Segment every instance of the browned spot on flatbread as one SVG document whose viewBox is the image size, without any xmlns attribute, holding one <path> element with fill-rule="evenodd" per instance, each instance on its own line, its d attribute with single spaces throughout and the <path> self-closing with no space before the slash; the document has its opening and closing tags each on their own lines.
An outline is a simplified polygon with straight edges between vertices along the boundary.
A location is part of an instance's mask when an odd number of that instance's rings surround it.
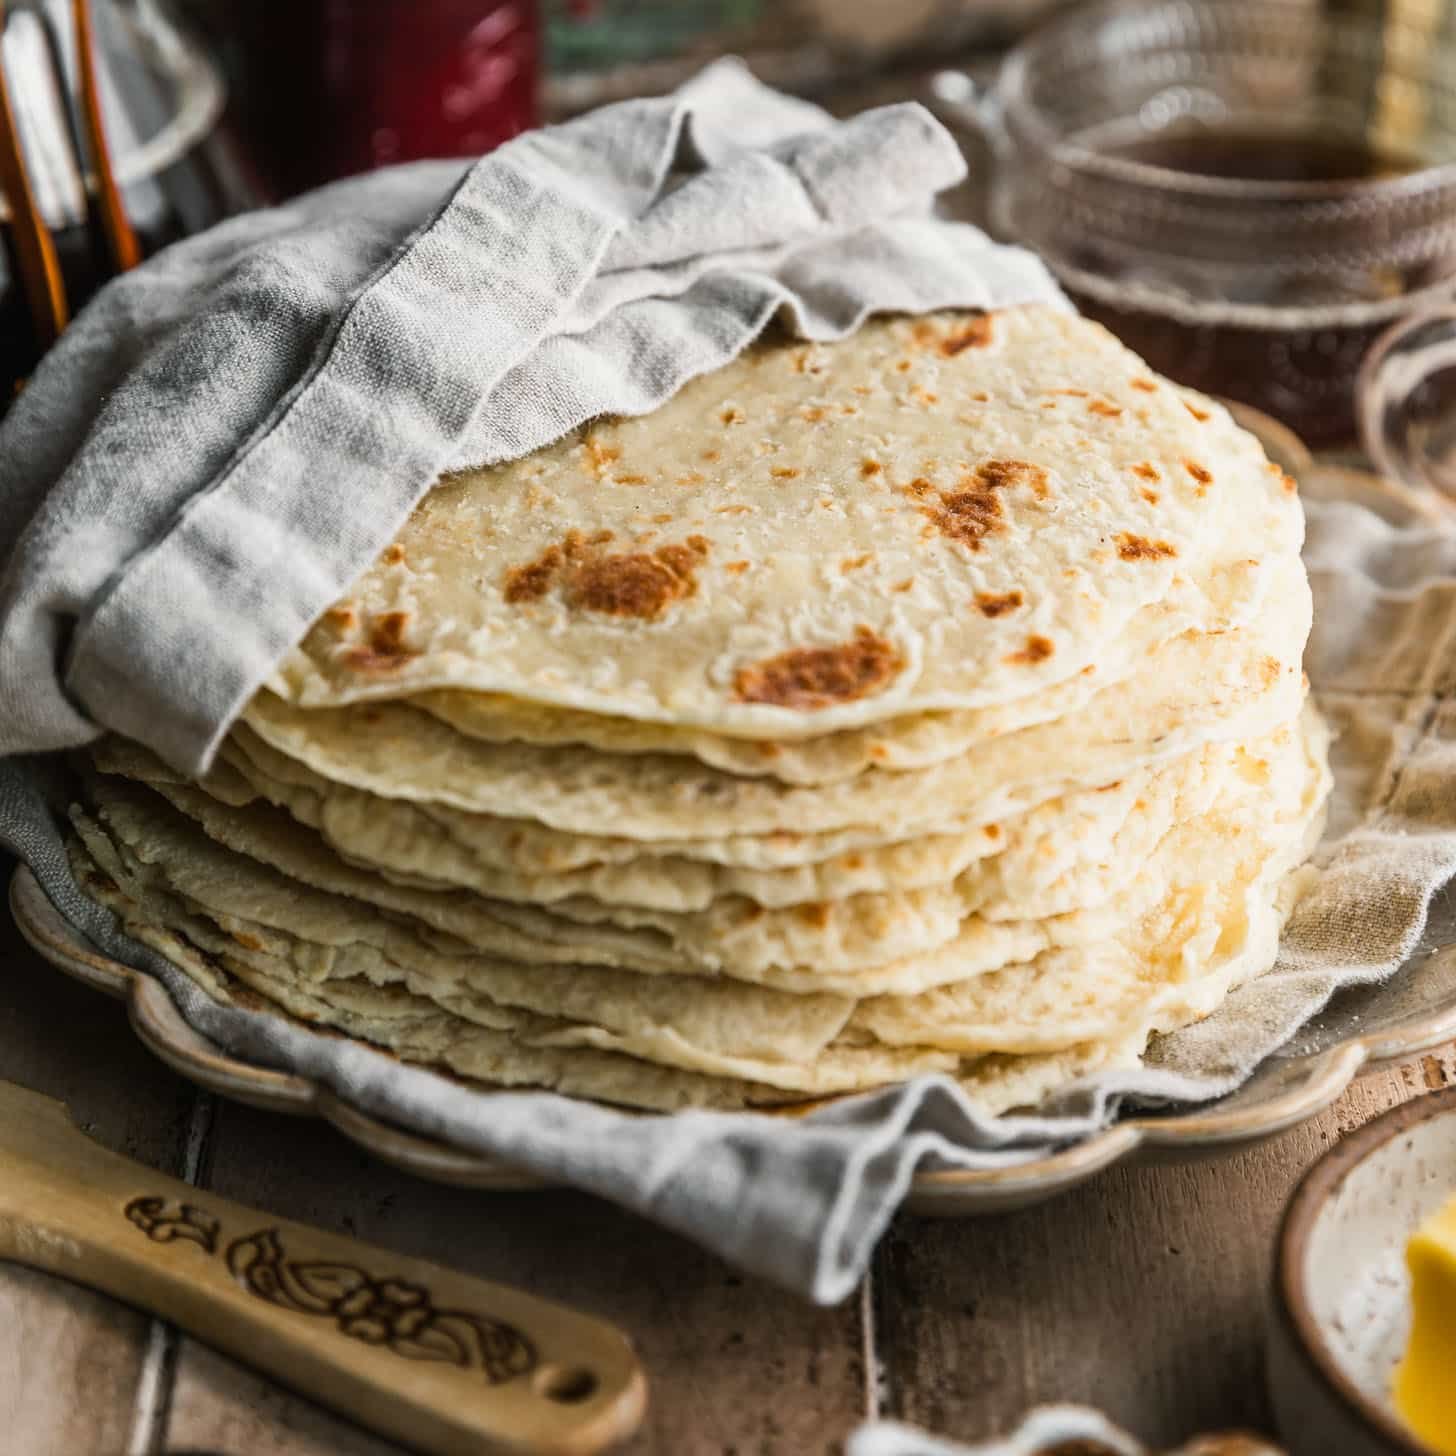
<svg viewBox="0 0 1456 1456">
<path fill-rule="evenodd" d="M 1008 489 L 1022 487 L 1030 489 L 1039 498 L 1045 498 L 1049 490 L 1047 472 L 1043 467 L 1028 462 L 1011 459 L 997 459 L 985 462 L 979 466 L 976 473 L 978 478 L 990 487 Z"/>
<path fill-rule="evenodd" d="M 988 402 L 990 397 L 988 393 L 983 390 L 979 390 L 972 393 L 969 397 L 976 402 Z"/>
<path fill-rule="evenodd" d="M 260 952 L 264 950 L 264 943 L 257 937 L 250 933 L 233 930 L 229 930 L 228 934 L 238 944 L 251 951 Z"/>
<path fill-rule="evenodd" d="M 1132 473 L 1142 479 L 1158 483 L 1162 478 L 1157 466 L 1149 462 L 1142 462 L 1131 467 Z"/>
<path fill-rule="evenodd" d="M 894 366 L 896 371 L 903 373 L 908 372 L 912 367 L 912 362 L 908 359 L 900 359 Z"/>
<path fill-rule="evenodd" d="M 940 493 L 940 506 L 922 508 L 929 519 L 947 537 L 978 551 L 985 537 L 1002 529 L 1003 512 L 998 492 L 1018 487 L 1029 487 L 1040 499 L 1046 496 L 1048 487 L 1046 471 L 1042 467 L 1018 460 L 992 460 L 981 463 L 973 473 L 962 477 L 956 491 Z"/>
<path fill-rule="evenodd" d="M 914 578 L 907 578 L 896 583 L 891 587 L 891 591 L 896 594 L 902 594 L 912 589 L 914 585 Z"/>
<path fill-rule="evenodd" d="M 720 458 L 721 452 L 718 448 L 710 448 L 704 450 L 701 455 L 702 460 L 706 462 L 715 462 Z"/>
<path fill-rule="evenodd" d="M 418 654 L 406 644 L 405 636 L 410 620 L 409 612 L 397 610 L 381 614 L 370 619 L 366 644 L 352 649 L 344 655 L 349 666 L 361 671 L 388 671 L 396 669 Z"/>
<path fill-rule="evenodd" d="M 880 462 L 872 458 L 866 458 L 861 462 L 860 473 L 862 477 L 869 478 L 879 475 L 883 468 Z"/>
<path fill-rule="evenodd" d="M 381 558 L 386 565 L 396 565 L 404 562 L 406 554 L 404 549 L 399 543 L 395 542 L 386 547 Z"/>
<path fill-rule="evenodd" d="M 804 923 L 815 929 L 823 929 L 828 926 L 830 915 L 830 907 L 825 902 L 811 902 L 796 907 L 796 915 Z"/>
<path fill-rule="evenodd" d="M 1019 589 L 999 594 L 989 593 L 977 593 L 975 603 L 981 613 L 989 618 L 994 618 L 1020 607 L 1025 599 Z"/>
<path fill-rule="evenodd" d="M 357 614 L 352 604 L 346 603 L 341 603 L 327 609 L 324 615 L 329 625 L 340 632 L 351 630 L 357 623 Z"/>
<path fill-rule="evenodd" d="M 987 347 L 993 340 L 993 324 L 990 314 L 981 314 L 971 319 L 940 340 L 939 351 L 943 357 L 954 357 L 969 349 Z"/>
<path fill-rule="evenodd" d="M 702 473 L 695 471 L 690 471 L 676 477 L 676 483 L 683 486 L 690 486 L 704 483 L 706 478 Z"/>
<path fill-rule="evenodd" d="M 652 553 L 628 553 L 592 556 L 572 564 L 565 586 L 565 599 L 571 608 L 612 616 L 654 621 L 672 603 L 696 591 L 696 569 L 708 552 L 702 537 L 693 537 L 686 543 L 662 546 Z"/>
<path fill-rule="evenodd" d="M 934 489 L 932 482 L 924 476 L 916 476 L 903 489 L 906 494 L 916 497 L 923 497 L 930 494 Z"/>
<path fill-rule="evenodd" d="M 726 564 L 724 570 L 729 573 L 734 575 L 741 574 L 749 569 L 750 563 L 746 560 L 737 560 Z"/>
<path fill-rule="evenodd" d="M 990 823 L 983 826 L 983 834 L 988 838 L 992 840 L 998 839 L 1002 833 L 999 825 L 995 823 Z"/>
<path fill-rule="evenodd" d="M 807 421 L 813 423 L 822 422 L 826 417 L 826 409 L 821 406 L 807 406 L 800 409 L 801 416 Z"/>
<path fill-rule="evenodd" d="M 1152 490 L 1144 487 L 1140 492 L 1142 499 L 1148 503 L 1154 505 L 1158 504 L 1161 498 L 1158 492 Z"/>
<path fill-rule="evenodd" d="M 504 599 L 509 605 L 540 600 L 546 595 L 564 558 L 560 546 L 553 545 L 548 547 L 534 560 L 507 570 L 503 588 Z"/>
<path fill-rule="evenodd" d="M 803 473 L 799 468 L 784 466 L 771 467 L 771 476 L 776 479 L 784 480 L 797 478 Z"/>
<path fill-rule="evenodd" d="M 1183 401 L 1185 408 L 1194 419 L 1199 422 L 1205 422 L 1211 418 L 1210 412 L 1197 407 L 1187 400 Z"/>
<path fill-rule="evenodd" d="M 1282 489 L 1287 493 L 1296 493 L 1298 488 L 1297 482 L 1293 476 L 1286 472 L 1280 471 L 1280 481 Z"/>
<path fill-rule="evenodd" d="M 1130 383 L 1131 387 L 1140 391 L 1147 393 L 1156 392 L 1158 387 L 1154 381 L 1141 377 L 1131 379 Z"/>
<path fill-rule="evenodd" d="M 1128 532 L 1121 532 L 1114 538 L 1117 543 L 1119 557 L 1125 561 L 1153 560 L 1170 558 L 1178 556 L 1177 547 L 1164 540 L 1151 540 L 1145 537 Z"/>
<path fill-rule="evenodd" d="M 689 536 L 685 542 L 663 545 L 654 551 L 606 554 L 599 549 L 613 538 L 613 532 L 601 531 L 588 538 L 573 530 L 557 545 L 548 546 L 535 560 L 508 570 L 503 589 L 505 600 L 512 604 L 542 600 L 559 580 L 565 602 L 572 608 L 652 621 L 672 602 L 691 595 L 697 590 L 696 571 L 708 554 L 710 544 L 700 535 Z"/>
<path fill-rule="evenodd" d="M 1184 467 L 1193 479 L 1204 485 L 1211 484 L 1214 478 L 1212 474 L 1207 468 L 1195 461 L 1184 460 Z"/>
<path fill-rule="evenodd" d="M 586 453 L 588 465 L 593 475 L 599 478 L 608 466 L 620 458 L 621 450 L 619 446 L 609 445 L 594 435 L 589 435 L 583 443 L 583 449 Z"/>
<path fill-rule="evenodd" d="M 947 536 L 977 551 L 981 550 L 981 543 L 986 536 L 1002 528 L 1002 508 L 994 487 L 982 483 L 960 491 L 940 493 L 941 507 L 926 509 L 926 514 L 934 525 Z"/>
<path fill-rule="evenodd" d="M 874 559 L 874 551 L 869 551 L 856 556 L 843 558 L 840 563 L 841 572 L 847 573 L 865 566 Z"/>
<path fill-rule="evenodd" d="M 1008 656 L 1007 661 L 1014 664 L 1033 665 L 1046 660 L 1054 654 L 1054 645 L 1050 639 L 1038 634 L 1028 637 L 1025 647 L 1019 651 Z"/>
<path fill-rule="evenodd" d="M 720 417 L 723 424 L 735 424 L 744 422 L 746 418 L 745 412 L 736 407 L 729 407 L 723 411 Z"/>
<path fill-rule="evenodd" d="M 371 648 L 377 653 L 395 656 L 413 655 L 405 643 L 404 637 L 410 621 L 408 611 L 395 610 L 380 615 L 371 621 L 369 640 Z"/>
<path fill-rule="evenodd" d="M 616 484 L 631 485 L 647 484 L 648 477 L 638 473 L 616 474 L 613 478 Z"/>
<path fill-rule="evenodd" d="M 688 536 L 683 543 L 661 547 L 656 554 L 658 559 L 669 565 L 681 575 L 685 576 L 696 570 L 709 553 L 711 544 L 700 533 Z"/>
<path fill-rule="evenodd" d="M 865 862 L 863 856 L 858 853 L 853 852 L 843 856 L 841 863 L 847 870 L 856 871 L 862 868 Z"/>
<path fill-rule="evenodd" d="M 1123 412 L 1121 407 L 1109 401 L 1099 398 L 1094 398 L 1089 400 L 1087 407 L 1089 411 L 1102 417 L 1113 418 L 1120 416 Z"/>
<path fill-rule="evenodd" d="M 904 657 L 892 643 L 866 626 L 860 626 L 852 640 L 831 647 L 791 649 L 765 660 L 739 668 L 734 677 L 735 696 L 741 701 L 812 711 L 866 697 L 887 685 L 904 667 Z"/>
</svg>

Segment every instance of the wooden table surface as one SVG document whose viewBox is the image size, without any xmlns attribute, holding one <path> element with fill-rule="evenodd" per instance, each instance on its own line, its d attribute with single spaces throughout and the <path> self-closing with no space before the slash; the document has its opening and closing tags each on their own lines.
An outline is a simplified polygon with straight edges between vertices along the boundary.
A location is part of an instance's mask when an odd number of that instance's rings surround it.
<svg viewBox="0 0 1456 1456">
<path fill-rule="evenodd" d="M 435 1187 L 382 1166 L 326 1127 L 219 1102 L 170 1073 L 133 1039 L 122 1009 L 41 964 L 7 922 L 0 931 L 0 1075 L 67 1100 L 80 1124 L 106 1146 L 276 1214 L 315 1222 L 580 1305 L 623 1325 L 637 1342 L 652 1381 L 652 1409 L 632 1456 L 813 1456 L 834 1451 L 867 1414 L 887 1414 L 966 1438 L 996 1433 L 1034 1402 L 1068 1399 L 1095 1403 L 1149 1441 L 1170 1443 L 1195 1431 L 1233 1425 L 1269 1429 L 1260 1367 L 1261 1305 L 1275 1220 L 1296 1177 L 1332 1139 L 1393 1104 L 1456 1080 L 1456 1049 L 1370 1075 L 1318 1120 L 1244 1154 L 1195 1165 L 1119 1170 L 1033 1211 L 971 1221 L 898 1220 L 857 1298 L 824 1311 L 733 1271 L 693 1246 L 586 1196 L 558 1193 L 494 1195 Z M 397 1450 L 118 1303 L 19 1267 L 0 1265 L 0 1450 L 20 1456 L 144 1456 L 200 1449 L 237 1456 L 389 1456 Z"/>
</svg>

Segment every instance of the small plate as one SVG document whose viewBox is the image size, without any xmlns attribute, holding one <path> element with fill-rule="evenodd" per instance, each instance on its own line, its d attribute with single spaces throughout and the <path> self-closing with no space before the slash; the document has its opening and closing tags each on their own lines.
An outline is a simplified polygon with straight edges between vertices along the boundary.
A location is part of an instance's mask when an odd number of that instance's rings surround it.
<svg viewBox="0 0 1456 1456">
<path fill-rule="evenodd" d="M 1410 1293 L 1403 1252 L 1410 1233 L 1456 1192 L 1456 1091 L 1455 1087 L 1400 1106 L 1338 1143 L 1307 1173 L 1287 1208 L 1276 1251 L 1266 1359 L 1271 1401 L 1291 1456 L 1430 1456 L 1429 1449 L 1406 1429 L 1389 1400 L 1392 1376 L 1409 1334 Z"/>
<path fill-rule="evenodd" d="M 1183 1161 L 1228 1152 L 1275 1135 L 1313 1116 L 1336 1100 L 1361 1069 L 1375 1062 L 1403 1059 L 1456 1038 L 1456 889 L 1453 884 L 1433 904 L 1427 930 L 1412 959 L 1424 961 L 1420 978 L 1397 975 L 1381 985 L 1348 990 L 1235 1092 L 1218 1101 L 1182 1112 L 1126 1118 L 1088 1139 L 1026 1164 L 1007 1169 L 922 1171 L 916 1175 L 908 1206 L 918 1213 L 951 1216 L 981 1215 L 1028 1206 L 1082 1183 L 1110 1165 L 1130 1161 Z M 539 1180 L 500 1164 L 414 1135 L 375 1119 L 310 1079 L 248 1064 L 229 1055 L 195 1032 L 183 1019 L 159 981 L 96 952 L 53 908 L 30 871 L 21 866 L 10 883 L 10 903 L 19 930 L 39 954 L 67 974 L 127 1002 L 132 1025 L 143 1042 L 174 1070 L 218 1094 L 276 1111 L 319 1116 L 388 1163 L 444 1183 L 503 1190 L 541 1187 Z"/>
</svg>

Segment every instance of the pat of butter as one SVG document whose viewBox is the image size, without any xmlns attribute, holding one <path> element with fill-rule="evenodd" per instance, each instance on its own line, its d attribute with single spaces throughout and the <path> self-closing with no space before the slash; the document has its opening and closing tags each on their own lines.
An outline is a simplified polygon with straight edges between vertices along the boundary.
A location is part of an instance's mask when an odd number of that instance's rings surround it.
<svg viewBox="0 0 1456 1456">
<path fill-rule="evenodd" d="M 1413 1313 L 1410 1341 L 1404 1358 L 1397 1367 L 1393 1391 L 1396 1408 L 1415 1434 L 1441 1456 L 1456 1456 L 1456 1340 L 1456 1198 L 1452 1199 L 1417 1230 L 1407 1245 L 1406 1260 L 1410 1272 Z"/>
</svg>

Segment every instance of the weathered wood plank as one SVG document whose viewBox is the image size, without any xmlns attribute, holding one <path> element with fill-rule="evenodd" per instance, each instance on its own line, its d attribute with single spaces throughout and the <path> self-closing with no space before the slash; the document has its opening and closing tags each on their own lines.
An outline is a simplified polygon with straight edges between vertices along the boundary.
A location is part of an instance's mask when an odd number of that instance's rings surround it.
<svg viewBox="0 0 1456 1456">
<path fill-rule="evenodd" d="M 856 1305 L 823 1312 L 763 1284 L 742 1278 L 692 1245 L 585 1196 L 563 1193 L 492 1195 L 436 1187 L 388 1169 L 327 1129 L 230 1106 L 220 1109 L 213 1137 L 210 1185 L 224 1195 L 526 1288 L 601 1315 L 628 1330 L 639 1346 L 653 1391 L 647 1429 L 629 1449 L 644 1456 L 812 1456 L 833 1451 L 864 1414 L 862 1340 Z M 377 1456 L 386 1448 L 295 1397 L 273 1390 L 229 1362 L 184 1343 L 177 1366 L 169 1444 L 249 1451 L 250 1456 Z"/>
<path fill-rule="evenodd" d="M 1043 1207 L 992 1219 L 955 1222 L 902 1219 L 882 1249 L 876 1267 L 876 1330 L 890 1413 L 949 1435 L 980 1438 L 1004 1430 L 1030 1405 L 1064 1399 L 1095 1404 L 1151 1442 L 1170 1444 L 1194 1432 L 1233 1425 L 1269 1429 L 1261 1366 L 1263 1300 L 1277 1220 L 1296 1179 L 1332 1140 L 1383 1110 L 1432 1087 L 1456 1083 L 1456 1055 L 1449 1051 L 1398 1070 L 1372 1072 L 1323 1116 L 1269 1144 L 1203 1163 L 1118 1170 Z"/>
<path fill-rule="evenodd" d="M 23 944 L 5 912 L 0 911 L 0 1076 L 68 1101 L 78 1123 L 102 1144 L 170 1172 L 179 1166 L 194 1091 L 144 1050 L 127 1025 L 123 1008 L 54 972 Z M 72 1284 L 0 1263 L 0 1432 L 0 1447 L 33 1456 L 75 1456 L 79 1452 L 123 1453 L 133 1418 L 133 1399 L 144 1356 L 149 1322 L 144 1316 Z"/>
<path fill-rule="evenodd" d="M 256 1456 L 401 1456 L 398 1446 L 378 1440 L 311 1403 L 252 1373 L 227 1357 L 184 1337 L 179 1345 L 164 1449 L 199 1449 Z"/>
</svg>

